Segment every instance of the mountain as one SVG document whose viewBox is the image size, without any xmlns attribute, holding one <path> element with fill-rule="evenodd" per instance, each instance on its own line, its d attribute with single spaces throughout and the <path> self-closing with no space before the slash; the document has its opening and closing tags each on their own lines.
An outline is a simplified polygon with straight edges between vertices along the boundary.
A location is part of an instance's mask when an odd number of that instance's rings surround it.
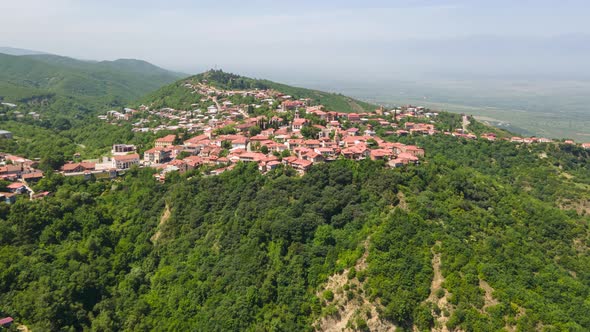
<svg viewBox="0 0 590 332">
<path fill-rule="evenodd" d="M 0 53 L 5 54 L 18 56 L 25 55 L 30 55 L 45 54 L 47 53 L 32 50 L 16 48 L 8 47 L 0 47 Z"/>
<path fill-rule="evenodd" d="M 211 86 L 224 89 L 233 89 L 237 90 L 246 89 L 273 89 L 296 98 L 310 98 L 316 103 L 324 105 L 329 110 L 336 110 L 340 112 L 354 113 L 358 113 L 374 111 L 378 106 L 336 93 L 332 93 L 298 87 L 291 86 L 262 79 L 255 79 L 224 72 L 221 70 L 210 70 L 206 72 L 180 80 L 170 85 L 161 88 L 145 97 L 142 101 L 146 103 L 151 103 L 163 107 L 171 107 L 181 109 L 187 109 L 191 107 L 191 104 L 198 102 L 199 98 L 190 90 L 185 87 L 185 84 L 195 84 L 204 82 Z"/>
<path fill-rule="evenodd" d="M 135 73 L 148 76 L 154 76 L 156 77 L 160 75 L 166 78 L 175 77 L 177 78 L 186 76 L 185 74 L 173 72 L 159 67 L 143 60 L 131 59 L 119 59 L 112 61 L 98 61 L 80 60 L 68 57 L 46 54 L 35 54 L 33 55 L 26 55 L 26 57 L 44 62 L 50 64 L 59 65 L 84 70 L 119 70 L 128 73 Z"/>
<path fill-rule="evenodd" d="M 168 71 L 140 60 L 92 61 L 84 61 L 62 56 L 43 54 L 38 54 L 18 56 L 0 54 L 0 97 L 8 101 L 26 101 L 39 96 L 52 95 L 98 100 L 123 102 L 135 99 L 166 84 L 171 83 L 183 75 Z"/>
</svg>

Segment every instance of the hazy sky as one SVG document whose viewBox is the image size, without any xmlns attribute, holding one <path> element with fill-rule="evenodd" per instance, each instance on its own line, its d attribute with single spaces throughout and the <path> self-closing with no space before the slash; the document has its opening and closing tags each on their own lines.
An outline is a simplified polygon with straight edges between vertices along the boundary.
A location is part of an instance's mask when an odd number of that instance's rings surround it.
<svg viewBox="0 0 590 332">
<path fill-rule="evenodd" d="M 408 0 L 269 1 L 107 0 L 1 0 L 0 46 L 12 46 L 89 59 L 140 58 L 171 69 L 192 73 L 215 66 L 228 70 L 260 77 L 281 78 L 289 74 L 302 79 L 313 79 L 323 76 L 345 79 L 416 75 L 433 72 L 444 73 L 504 74 L 545 71 L 550 74 L 590 73 L 590 22 L 590 1 L 504 0 L 487 1 L 469 0 L 412 1 Z"/>
</svg>

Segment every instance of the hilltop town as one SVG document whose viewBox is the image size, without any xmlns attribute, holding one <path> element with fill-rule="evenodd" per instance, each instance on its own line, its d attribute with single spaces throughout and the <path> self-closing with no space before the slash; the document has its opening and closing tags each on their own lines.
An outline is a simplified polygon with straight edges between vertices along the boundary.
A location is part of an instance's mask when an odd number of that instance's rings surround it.
<svg viewBox="0 0 590 332">
<path fill-rule="evenodd" d="M 278 167 L 289 167 L 303 175 L 314 164 L 328 162 L 341 158 L 359 161 L 365 159 L 382 160 L 388 168 L 419 164 L 426 152 L 421 147 L 400 143 L 391 138 L 415 135 L 448 135 L 463 139 L 506 140 L 517 144 L 552 143 L 551 139 L 531 137 L 498 137 L 497 133 L 487 132 L 477 135 L 468 130 L 470 117 L 462 115 L 462 124 L 452 131 L 445 130 L 446 124 L 439 119 L 439 113 L 420 106 L 407 106 L 390 109 L 378 108 L 371 112 L 348 113 L 335 111 L 314 103 L 311 98 L 297 98 L 272 89 L 223 89 L 204 82 L 184 83 L 181 87 L 198 98 L 191 110 L 181 110 L 168 107 L 157 108 L 143 104 L 136 108 L 124 108 L 121 112 L 112 110 L 98 118 L 115 126 L 123 122 L 131 122 L 134 132 L 151 132 L 159 136 L 151 146 L 141 151 L 139 147 L 123 142 L 113 145 L 110 154 L 99 159 L 79 161 L 71 160 L 56 170 L 66 176 L 96 176 L 113 178 L 134 166 L 155 168 L 155 179 L 164 181 L 169 172 L 185 172 L 200 169 L 208 175 L 217 175 L 234 167 L 238 163 L 256 163 L 260 172 L 266 173 Z M 17 194 L 28 194 L 32 199 L 44 197 L 49 192 L 35 193 L 29 185 L 45 176 L 37 167 L 38 162 L 14 155 L 1 154 L 0 179 L 11 182 L 0 196 L 7 202 L 13 202 Z M 11 132 L 2 132 L 5 139 L 12 138 Z M 590 149 L 590 143 L 582 143 L 581 148 Z M 577 144 L 566 139 L 563 144 Z"/>
<path fill-rule="evenodd" d="M 272 89 L 222 89 L 204 82 L 186 83 L 181 87 L 200 97 L 193 110 L 179 110 L 168 107 L 154 109 L 147 105 L 141 105 L 137 109 L 125 108 L 123 112 L 111 111 L 98 117 L 115 125 L 121 121 L 131 121 L 135 132 L 182 132 L 182 135 L 168 134 L 154 141 L 154 147 L 144 151 L 142 158 L 133 146 L 121 151 L 119 146 L 113 146 L 112 166 L 116 169 L 123 169 L 136 164 L 158 169 L 157 178 L 163 180 L 168 172 L 175 171 L 184 172 L 207 165 L 208 174 L 218 174 L 231 168 L 238 162 L 256 162 L 261 173 L 267 172 L 281 165 L 291 166 L 301 174 L 305 173 L 313 164 L 332 161 L 338 158 L 383 160 L 390 168 L 419 163 L 425 152 L 421 147 L 391 141 L 386 138 L 398 136 L 444 134 L 466 139 L 509 140 L 516 143 L 551 143 L 551 139 L 530 137 L 499 137 L 494 133 L 483 133 L 478 136 L 468 130 L 469 116 L 463 115 L 463 126 L 451 132 L 439 129 L 438 113 L 421 106 L 408 106 L 387 110 L 380 108 L 372 112 L 346 113 L 327 109 L 322 105 L 314 105 L 310 98 L 297 98 Z M 65 166 L 76 171 L 92 170 L 92 166 L 76 169 L 78 163 Z M 583 148 L 590 148 L 590 143 L 584 143 Z M 248 101 L 251 103 L 239 103 L 235 101 Z M 131 153 L 122 155 L 119 151 Z M 572 140 L 566 144 L 575 144 Z"/>
</svg>

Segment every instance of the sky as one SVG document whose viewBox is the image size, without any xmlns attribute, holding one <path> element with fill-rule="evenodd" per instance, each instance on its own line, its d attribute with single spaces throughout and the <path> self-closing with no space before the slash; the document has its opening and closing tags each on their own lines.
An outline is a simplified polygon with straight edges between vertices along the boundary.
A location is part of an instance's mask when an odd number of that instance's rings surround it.
<svg viewBox="0 0 590 332">
<path fill-rule="evenodd" d="M 237 73 L 286 81 L 309 81 L 320 80 L 363 81 L 432 76 L 483 76 L 539 75 L 573 77 L 577 76 L 590 77 L 590 1 L 506 0 L 485 1 L 473 0 L 368 0 L 310 1 L 226 0 L 208 1 L 170 0 L 164 1 L 146 0 L 2 0 L 0 4 L 0 45 L 37 50 L 84 59 L 109 60 L 120 58 L 142 59 L 172 70 L 195 73 L 214 67 Z"/>
</svg>

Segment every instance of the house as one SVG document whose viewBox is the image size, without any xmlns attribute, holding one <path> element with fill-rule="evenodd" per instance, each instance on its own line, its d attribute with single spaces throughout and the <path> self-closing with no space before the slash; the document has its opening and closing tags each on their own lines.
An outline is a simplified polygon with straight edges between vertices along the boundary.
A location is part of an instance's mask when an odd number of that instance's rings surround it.
<svg viewBox="0 0 590 332">
<path fill-rule="evenodd" d="M 313 114 L 319 117 L 321 121 L 322 120 L 326 120 L 327 113 L 317 108 L 317 106 L 313 106 L 315 107 L 309 107 L 306 109 L 306 113 L 311 114 Z"/>
<path fill-rule="evenodd" d="M 154 163 L 158 164 L 170 159 L 170 150 L 169 150 L 164 147 L 155 147 L 144 152 L 144 162 L 149 163 Z"/>
<path fill-rule="evenodd" d="M 182 146 L 173 146 L 175 145 L 171 146 L 166 149 L 170 156 L 169 158 L 172 159 L 174 159 L 183 152 L 191 153 L 191 151 L 190 149 L 186 149 Z"/>
<path fill-rule="evenodd" d="M 354 128 L 350 128 L 346 130 L 347 136 L 351 137 L 353 136 L 357 136 L 357 135 L 359 131 L 359 130 L 360 129 L 352 127 Z"/>
<path fill-rule="evenodd" d="M 536 140 L 536 138 L 534 137 L 530 137 L 528 138 L 523 138 L 523 142 L 527 144 L 531 144 L 535 142 Z"/>
<path fill-rule="evenodd" d="M 284 145 L 273 141 L 267 141 L 262 144 L 262 146 L 266 146 L 270 152 L 278 152 L 280 153 L 287 149 L 287 146 Z"/>
<path fill-rule="evenodd" d="M 403 160 L 404 164 L 411 163 L 417 163 L 419 162 L 419 158 L 416 156 L 412 154 L 403 152 L 405 153 L 399 153 L 401 154 L 397 155 L 397 159 Z"/>
<path fill-rule="evenodd" d="M 290 163 L 290 166 L 297 170 L 298 172 L 303 173 L 309 169 L 312 165 L 313 164 L 311 161 L 299 159 L 296 159 Z"/>
<path fill-rule="evenodd" d="M 8 204 L 12 204 L 16 202 L 16 194 L 14 193 L 4 192 L 0 192 L 0 201 L 3 201 Z"/>
<path fill-rule="evenodd" d="M 389 161 L 388 164 L 389 166 L 394 168 L 396 167 L 400 167 L 411 163 L 416 165 L 419 161 L 418 157 L 415 156 L 407 153 L 401 153 L 394 159 Z"/>
<path fill-rule="evenodd" d="M 244 149 L 244 151 L 247 147 L 248 139 L 245 137 L 243 136 L 239 136 L 231 140 L 232 149 Z"/>
<path fill-rule="evenodd" d="M 290 156 L 290 157 L 283 158 L 282 162 L 286 165 L 290 166 L 297 170 L 298 172 L 303 173 L 309 169 L 313 163 L 311 161 L 300 159 L 294 156 Z"/>
<path fill-rule="evenodd" d="M 360 122 L 360 115 L 356 113 L 349 113 L 348 116 L 348 121 L 351 122 Z"/>
<path fill-rule="evenodd" d="M 300 131 L 302 128 L 307 122 L 307 120 L 302 118 L 297 118 L 293 120 L 292 126 L 292 130 L 295 131 Z"/>
<path fill-rule="evenodd" d="M 309 140 L 305 140 L 303 143 L 304 146 L 311 149 L 317 148 L 321 146 L 321 144 L 319 140 L 311 139 L 307 139 Z"/>
<path fill-rule="evenodd" d="M 4 130 L 0 130 L 0 138 L 7 139 L 12 139 L 13 137 L 12 133 L 9 131 Z"/>
<path fill-rule="evenodd" d="M 203 134 L 196 136 L 184 141 L 184 145 L 187 146 L 196 146 L 203 145 L 203 141 L 208 141 L 211 137 L 211 136 L 206 134 Z"/>
<path fill-rule="evenodd" d="M 343 143 L 345 147 L 349 147 L 360 144 L 363 144 L 369 139 L 363 136 L 348 136 L 344 138 L 342 142 Z"/>
<path fill-rule="evenodd" d="M 430 124 L 418 123 L 417 124 L 413 124 L 411 129 L 409 129 L 410 133 L 410 134 L 414 134 L 433 135 L 435 132 L 434 125 Z M 406 125 L 408 124 L 407 122 Z"/>
<path fill-rule="evenodd" d="M 313 163 L 316 163 L 323 162 L 325 159 L 323 155 L 312 150 L 311 150 L 302 155 L 302 159 L 310 161 Z"/>
<path fill-rule="evenodd" d="M 325 159 L 335 159 L 336 155 L 336 151 L 334 148 L 328 147 L 320 147 L 322 148 L 318 148 L 314 149 L 315 152 L 322 155 L 324 158 Z"/>
<path fill-rule="evenodd" d="M 304 140 L 302 139 L 288 139 L 286 143 L 285 141 L 285 144 L 289 150 L 293 150 L 296 148 L 304 145 Z"/>
<path fill-rule="evenodd" d="M 266 163 L 266 166 L 267 170 L 271 170 L 276 169 L 280 164 L 281 166 L 281 162 L 277 161 L 270 161 Z"/>
<path fill-rule="evenodd" d="M 331 121 L 327 124 L 327 128 L 331 129 L 340 128 L 340 123 L 338 121 L 334 120 L 332 121 Z"/>
<path fill-rule="evenodd" d="M 590 150 L 590 143 L 583 143 L 582 142 L 581 147 L 587 150 Z"/>
<path fill-rule="evenodd" d="M 190 156 L 188 157 L 183 159 L 183 160 L 187 166 L 187 169 L 190 170 L 195 169 L 202 165 L 203 163 L 203 158 L 199 156 Z"/>
<path fill-rule="evenodd" d="M 82 162 L 78 163 L 70 163 L 66 164 L 61 167 L 61 171 L 65 173 L 78 173 L 87 171 L 91 171 L 95 170 L 95 163 L 87 162 Z"/>
<path fill-rule="evenodd" d="M 296 109 L 300 107 L 303 107 L 307 104 L 303 101 L 299 100 L 285 100 L 287 101 L 283 101 L 281 105 L 281 110 L 284 111 Z"/>
<path fill-rule="evenodd" d="M 35 172 L 24 174 L 21 175 L 22 180 L 26 182 L 35 182 L 43 178 L 43 172 L 39 171 L 35 171 Z"/>
<path fill-rule="evenodd" d="M 405 146 L 401 147 L 401 152 L 403 153 L 407 153 L 414 156 L 419 157 L 424 157 L 424 150 L 416 146 L 410 145 Z"/>
<path fill-rule="evenodd" d="M 134 154 L 115 156 L 112 159 L 112 167 L 118 170 L 122 170 L 131 168 L 134 165 L 139 165 L 140 158 L 139 154 L 135 153 Z"/>
<path fill-rule="evenodd" d="M 374 137 L 376 134 L 377 133 L 373 130 L 372 130 L 371 126 L 367 126 L 369 127 L 363 132 L 365 136 L 367 136 Z"/>
<path fill-rule="evenodd" d="M 6 187 L 9 191 L 10 192 L 18 194 L 22 194 L 26 192 L 27 190 L 26 186 L 22 183 L 16 182 L 10 184 Z"/>
<path fill-rule="evenodd" d="M 239 161 L 246 162 L 258 162 L 266 159 L 266 155 L 262 153 L 252 152 L 245 152 L 239 155 Z"/>
<path fill-rule="evenodd" d="M 30 160 L 27 159 L 19 156 L 11 155 L 6 155 L 5 158 L 6 161 L 9 161 L 13 163 L 11 164 L 17 165 L 21 165 L 26 163 L 30 161 Z"/>
<path fill-rule="evenodd" d="M 137 151 L 137 149 L 135 145 L 123 144 L 114 144 L 111 151 L 112 155 L 117 155 L 133 153 Z"/>
<path fill-rule="evenodd" d="M 46 197 L 52 194 L 50 193 L 52 192 L 46 191 L 42 192 L 39 192 L 34 194 L 31 198 L 34 199 L 41 199 Z"/>
<path fill-rule="evenodd" d="M 0 327 L 7 328 L 8 328 L 12 325 L 13 321 L 13 318 L 11 317 L 8 317 L 0 319 Z"/>
<path fill-rule="evenodd" d="M 481 135 L 481 138 L 486 139 L 489 141 L 495 141 L 497 139 L 497 135 L 493 133 L 485 133 Z"/>
<path fill-rule="evenodd" d="M 393 156 L 393 151 L 386 149 L 373 149 L 375 150 L 370 150 L 370 159 L 373 160 L 383 160 L 388 159 Z"/>
<path fill-rule="evenodd" d="M 23 172 L 23 168 L 22 165 L 11 165 L 10 164 L 0 167 L 0 175 L 5 175 L 10 176 L 10 175 L 14 176 L 18 176 Z"/>
<path fill-rule="evenodd" d="M 167 147 L 173 145 L 174 142 L 176 138 L 176 136 L 172 134 L 161 138 L 156 139 L 155 143 L 155 147 Z"/>
<path fill-rule="evenodd" d="M 396 135 L 401 136 L 406 136 L 410 133 L 408 131 L 404 130 L 399 129 L 401 130 L 396 130 Z"/>
<path fill-rule="evenodd" d="M 370 156 L 370 150 L 363 144 L 357 144 L 359 145 L 352 146 L 341 150 L 341 154 L 347 159 L 359 160 L 364 159 Z"/>
<path fill-rule="evenodd" d="M 214 105 L 212 105 L 207 108 L 207 113 L 210 114 L 214 114 L 218 113 L 218 110 L 216 106 Z"/>
<path fill-rule="evenodd" d="M 175 170 L 179 172 L 180 173 L 184 173 L 189 170 L 189 167 L 187 163 L 182 160 L 175 159 L 166 164 L 166 167 L 164 171 L 165 173 L 168 172 Z"/>
</svg>

